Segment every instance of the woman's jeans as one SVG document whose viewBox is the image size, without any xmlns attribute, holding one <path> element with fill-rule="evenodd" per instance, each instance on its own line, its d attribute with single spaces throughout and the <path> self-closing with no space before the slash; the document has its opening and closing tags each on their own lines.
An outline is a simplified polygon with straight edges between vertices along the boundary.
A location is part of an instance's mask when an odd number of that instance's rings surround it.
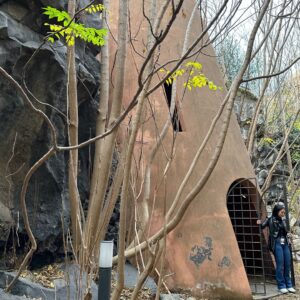
<svg viewBox="0 0 300 300">
<path fill-rule="evenodd" d="M 291 255 L 289 247 L 286 241 L 283 245 L 280 242 L 280 240 L 276 240 L 275 245 L 275 249 L 276 271 L 276 276 L 277 284 L 279 289 L 286 288 L 290 288 L 292 287 L 291 276 Z"/>
</svg>

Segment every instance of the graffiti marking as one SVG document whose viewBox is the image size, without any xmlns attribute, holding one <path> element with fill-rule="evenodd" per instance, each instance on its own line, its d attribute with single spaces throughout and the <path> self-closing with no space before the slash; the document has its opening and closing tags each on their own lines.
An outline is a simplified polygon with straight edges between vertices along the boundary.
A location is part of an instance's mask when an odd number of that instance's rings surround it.
<svg viewBox="0 0 300 300">
<path fill-rule="evenodd" d="M 202 263 L 207 259 L 211 261 L 212 259 L 211 257 L 213 248 L 212 245 L 212 239 L 209 237 L 205 237 L 204 240 L 204 246 L 201 246 L 195 245 L 191 248 L 190 259 L 195 264 L 198 269 Z"/>
<path fill-rule="evenodd" d="M 231 263 L 231 260 L 226 256 L 224 256 L 220 262 L 218 264 L 219 267 L 222 268 L 226 267 L 230 267 Z"/>
</svg>

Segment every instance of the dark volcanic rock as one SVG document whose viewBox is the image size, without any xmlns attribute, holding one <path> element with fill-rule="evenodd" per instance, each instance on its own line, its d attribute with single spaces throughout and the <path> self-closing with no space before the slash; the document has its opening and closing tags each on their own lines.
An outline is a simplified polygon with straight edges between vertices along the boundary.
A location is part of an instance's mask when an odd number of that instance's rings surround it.
<svg viewBox="0 0 300 300">
<path fill-rule="evenodd" d="M 0 242 L 5 242 L 8 238 L 10 231 L 10 230 L 13 225 L 13 219 L 11 215 L 11 213 L 7 206 L 0 202 Z"/>
<path fill-rule="evenodd" d="M 20 216 L 19 200 L 23 180 L 26 173 L 35 162 L 46 153 L 51 143 L 51 139 L 49 129 L 43 120 L 36 113 L 32 112 L 11 84 L 0 75 L 0 201 L 5 207 L 10 209 L 17 225 Z M 31 179 L 26 199 L 28 207 L 28 214 L 34 235 L 37 239 L 40 252 L 47 251 L 53 252 L 58 250 L 62 236 L 62 220 L 67 230 L 69 219 L 69 210 L 67 180 L 67 169 L 68 153 L 58 153 L 41 166 Z M 0 65 L 20 83 L 23 69 L 27 61 L 42 42 L 41 28 L 42 20 L 40 9 L 36 1 L 29 1 L 25 4 L 21 1 L 0 1 Z M 41 101 L 49 105 L 42 105 L 33 100 L 33 104 L 46 113 L 55 126 L 58 133 L 58 144 L 67 146 L 66 127 L 66 85 L 67 80 L 66 69 L 66 48 L 60 41 L 52 45 L 44 45 L 28 66 L 26 73 L 26 82 L 30 91 Z M 95 108 L 98 97 L 99 65 L 95 57 L 95 49 L 91 50 L 85 44 L 80 44 L 80 48 L 77 54 L 78 70 L 78 91 L 80 107 L 79 117 L 81 124 L 79 135 L 81 141 L 85 140 L 94 132 Z M 87 149 L 79 150 L 80 163 L 79 190 L 84 201 L 88 198 L 89 172 Z M 21 216 L 18 226 L 19 234 L 25 233 Z M 42 1 L 45 6 L 53 1 Z M 61 113 L 56 112 L 50 105 L 58 109 Z M 40 16 L 35 21 L 32 16 Z M 9 174 L 13 176 L 5 177 Z"/>
</svg>

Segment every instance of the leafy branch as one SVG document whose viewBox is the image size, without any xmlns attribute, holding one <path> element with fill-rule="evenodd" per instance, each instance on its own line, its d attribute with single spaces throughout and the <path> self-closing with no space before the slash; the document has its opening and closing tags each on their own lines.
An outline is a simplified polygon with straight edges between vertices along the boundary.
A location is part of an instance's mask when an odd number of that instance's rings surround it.
<svg viewBox="0 0 300 300">
<path fill-rule="evenodd" d="M 222 87 L 219 87 L 212 81 L 207 78 L 204 73 L 201 72 L 203 67 L 201 63 L 190 61 L 192 62 L 187 62 L 184 66 L 186 67 L 174 71 L 172 75 L 166 79 L 166 83 L 167 85 L 171 85 L 179 76 L 183 76 L 186 73 L 190 74 L 189 75 L 187 82 L 184 83 L 184 87 L 186 87 L 190 90 L 192 90 L 192 88 L 201 88 L 207 86 L 209 87 L 209 89 L 214 91 L 219 90 L 217 89 L 222 90 Z M 170 71 L 164 69 L 160 69 L 160 72 L 165 72 L 169 75 Z"/>
<path fill-rule="evenodd" d="M 91 14 L 92 13 L 101 12 L 105 10 L 105 6 L 102 4 L 98 4 L 96 5 L 92 5 L 86 8 L 85 11 L 86 11 Z"/>
<path fill-rule="evenodd" d="M 68 46 L 74 46 L 75 42 L 75 38 L 79 38 L 86 42 L 90 42 L 95 45 L 99 46 L 103 46 L 105 42 L 105 37 L 107 34 L 107 29 L 98 29 L 90 27 L 85 27 L 85 24 L 75 22 L 66 11 L 62 11 L 50 6 L 43 8 L 44 12 L 42 13 L 50 19 L 55 19 L 63 25 L 45 23 L 44 25 L 49 27 L 52 33 L 57 39 L 64 38 Z M 100 12 L 106 9 L 103 5 L 99 4 L 100 5 L 92 5 L 85 9 L 88 13 Z M 54 36 L 49 36 L 47 41 L 54 43 Z"/>
<path fill-rule="evenodd" d="M 272 145 L 276 144 L 275 140 L 270 137 L 263 137 L 260 141 L 260 143 L 258 144 L 263 145 Z"/>
</svg>

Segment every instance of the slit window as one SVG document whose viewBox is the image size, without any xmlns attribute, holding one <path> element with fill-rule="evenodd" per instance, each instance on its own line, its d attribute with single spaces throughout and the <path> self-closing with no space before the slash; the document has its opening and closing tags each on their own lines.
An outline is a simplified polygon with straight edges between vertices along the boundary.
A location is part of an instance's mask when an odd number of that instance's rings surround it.
<svg viewBox="0 0 300 300">
<path fill-rule="evenodd" d="M 176 102 L 175 100 L 175 105 L 174 112 L 172 117 L 170 116 L 173 119 L 171 120 L 173 129 L 176 132 L 183 132 L 183 128 L 181 123 L 179 113 L 177 107 Z M 164 87 L 166 98 L 167 103 L 169 108 L 170 115 L 171 115 L 170 108 L 171 108 L 172 90 L 172 84 L 170 84 L 164 83 Z"/>
</svg>

